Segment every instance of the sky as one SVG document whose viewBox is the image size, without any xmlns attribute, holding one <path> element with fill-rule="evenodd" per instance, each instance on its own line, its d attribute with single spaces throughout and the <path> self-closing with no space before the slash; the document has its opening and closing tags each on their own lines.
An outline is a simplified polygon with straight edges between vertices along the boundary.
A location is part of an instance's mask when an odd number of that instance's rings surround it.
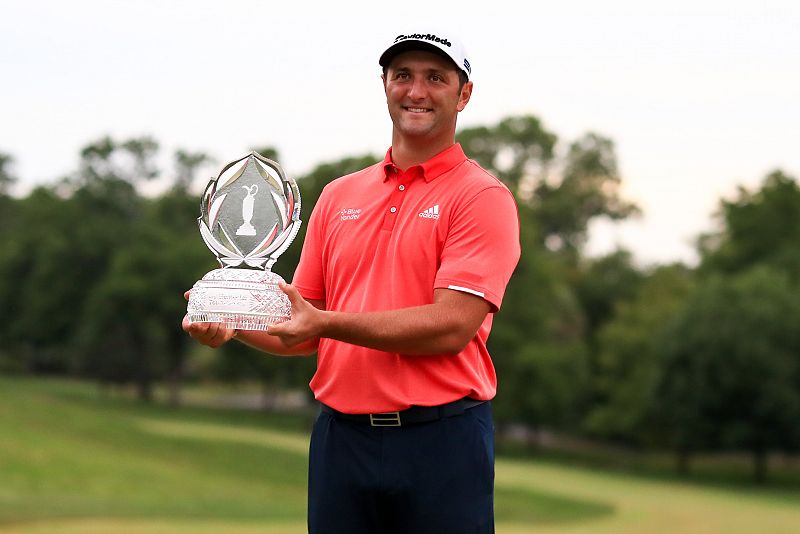
<svg viewBox="0 0 800 534">
<path fill-rule="evenodd" d="M 738 187 L 757 188 L 766 174 L 778 168 L 800 179 L 800 3 L 794 1 L 678 0 L 656 3 L 625 0 L 588 1 L 396 2 L 345 0 L 331 3 L 246 1 L 89 1 L 0 0 L 0 151 L 14 156 L 18 195 L 39 184 L 51 183 L 77 168 L 79 148 L 107 134 L 119 139 L 149 134 L 160 142 L 162 165 L 168 168 L 175 148 L 207 152 L 217 159 L 202 181 L 254 147 L 276 146 L 286 173 L 298 177 L 319 163 L 350 155 L 383 154 L 390 143 L 390 127 L 376 59 L 396 34 L 429 29 L 456 33 L 467 46 L 475 86 L 471 102 L 459 118 L 459 127 L 490 125 L 510 115 L 534 114 L 560 139 L 560 151 L 586 132 L 596 132 L 614 140 L 625 197 L 642 207 L 642 217 L 621 224 L 593 223 L 588 253 L 599 256 L 621 246 L 631 250 L 641 265 L 697 260 L 694 243 L 698 234 L 716 229 L 714 214 L 721 198 L 734 198 Z"/>
</svg>

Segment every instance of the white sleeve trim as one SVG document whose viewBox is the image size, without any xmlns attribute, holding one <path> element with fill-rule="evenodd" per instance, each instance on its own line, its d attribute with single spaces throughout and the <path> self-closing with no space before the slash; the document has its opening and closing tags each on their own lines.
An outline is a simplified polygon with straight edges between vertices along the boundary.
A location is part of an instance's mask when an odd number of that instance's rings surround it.
<svg viewBox="0 0 800 534">
<path fill-rule="evenodd" d="M 485 299 L 485 294 L 482 292 L 467 288 L 459 286 L 454 285 L 450 285 L 449 284 L 448 289 L 455 290 L 472 294 L 480 297 Z"/>
</svg>

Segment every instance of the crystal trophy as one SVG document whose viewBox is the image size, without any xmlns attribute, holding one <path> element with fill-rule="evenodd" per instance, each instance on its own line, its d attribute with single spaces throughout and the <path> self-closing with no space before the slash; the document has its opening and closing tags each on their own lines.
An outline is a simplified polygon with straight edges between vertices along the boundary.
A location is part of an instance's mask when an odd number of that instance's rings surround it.
<svg viewBox="0 0 800 534">
<path fill-rule="evenodd" d="M 219 322 L 236 329 L 249 330 L 266 330 L 269 325 L 290 320 L 291 306 L 288 298 L 279 287 L 282 277 L 270 271 L 276 260 L 291 244 L 300 227 L 300 198 L 298 186 L 294 180 L 286 177 L 279 164 L 254 152 L 226 165 L 217 177 L 208 183 L 201 199 L 201 214 L 198 220 L 201 235 L 207 246 L 217 257 L 221 267 L 208 273 L 192 287 L 187 308 L 189 322 Z"/>
</svg>

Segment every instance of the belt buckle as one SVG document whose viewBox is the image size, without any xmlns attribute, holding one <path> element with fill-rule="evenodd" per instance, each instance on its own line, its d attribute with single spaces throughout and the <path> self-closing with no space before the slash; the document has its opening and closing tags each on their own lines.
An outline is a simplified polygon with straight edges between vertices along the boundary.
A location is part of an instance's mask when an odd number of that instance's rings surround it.
<svg viewBox="0 0 800 534">
<path fill-rule="evenodd" d="M 397 427 L 401 426 L 401 422 L 399 412 L 387 412 L 385 413 L 369 414 L 370 425 L 374 427 Z"/>
</svg>

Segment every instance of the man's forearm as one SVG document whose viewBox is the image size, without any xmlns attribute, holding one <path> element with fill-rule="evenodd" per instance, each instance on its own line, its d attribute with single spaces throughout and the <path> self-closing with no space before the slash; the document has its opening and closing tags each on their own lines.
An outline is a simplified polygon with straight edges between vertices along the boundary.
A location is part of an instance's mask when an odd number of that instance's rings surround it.
<svg viewBox="0 0 800 534">
<path fill-rule="evenodd" d="M 461 351 L 470 339 L 460 334 L 457 321 L 449 319 L 448 314 L 436 304 L 388 311 L 364 313 L 326 312 L 328 324 L 320 336 L 383 351 L 410 354 L 455 354 Z"/>
<path fill-rule="evenodd" d="M 319 338 L 316 338 L 293 345 L 287 345 L 278 337 L 270 335 L 264 331 L 259 331 L 237 330 L 233 338 L 242 343 L 251 347 L 270 354 L 280 356 L 306 356 L 314 353 L 317 349 Z"/>
<path fill-rule="evenodd" d="M 461 351 L 475 335 L 490 309 L 488 302 L 470 294 L 444 289 L 434 290 L 434 303 L 420 306 L 384 311 L 353 313 L 320 310 L 303 300 L 295 288 L 285 285 L 284 289 L 292 302 L 292 319 L 285 323 L 271 326 L 267 333 L 281 340 L 285 346 L 289 347 L 320 338 L 327 338 L 388 352 L 397 352 L 407 354 L 455 354 Z"/>
</svg>

